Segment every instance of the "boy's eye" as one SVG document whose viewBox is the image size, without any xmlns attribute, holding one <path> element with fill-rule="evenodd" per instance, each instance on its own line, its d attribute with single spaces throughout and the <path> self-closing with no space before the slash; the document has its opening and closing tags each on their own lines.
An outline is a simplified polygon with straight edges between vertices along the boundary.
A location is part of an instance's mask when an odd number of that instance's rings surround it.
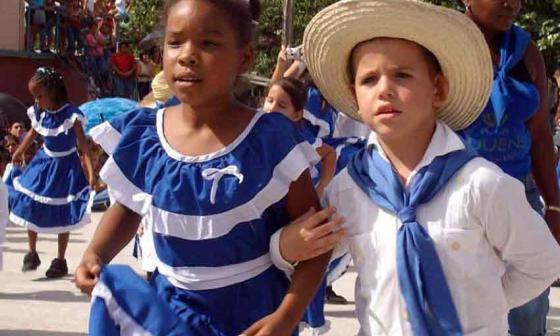
<svg viewBox="0 0 560 336">
<path fill-rule="evenodd" d="M 374 75 L 369 75 L 371 76 L 367 76 L 363 78 L 362 78 L 360 82 L 362 85 L 371 84 L 375 82 L 376 82 L 378 77 Z"/>
<path fill-rule="evenodd" d="M 409 73 L 403 72 L 397 72 L 396 75 L 397 78 L 405 79 L 406 78 L 410 78 L 412 77 Z"/>
</svg>

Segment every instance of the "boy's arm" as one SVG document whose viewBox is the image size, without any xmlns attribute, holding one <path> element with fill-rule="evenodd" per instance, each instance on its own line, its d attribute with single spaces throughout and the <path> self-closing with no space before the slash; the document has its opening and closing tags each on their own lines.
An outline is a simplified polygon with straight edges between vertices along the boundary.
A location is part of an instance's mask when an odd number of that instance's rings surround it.
<svg viewBox="0 0 560 336">
<path fill-rule="evenodd" d="M 522 184 L 511 176 L 497 176 L 493 176 L 494 182 L 485 190 L 481 189 L 481 198 L 477 206 L 483 207 L 481 219 L 488 239 L 506 265 L 506 271 L 502 278 L 502 282 L 509 308 L 517 307 L 540 295 L 560 274 L 560 248 L 556 242 L 541 215 L 532 209 L 527 200 Z"/>
<path fill-rule="evenodd" d="M 312 259 L 302 262 L 297 266 L 292 278 L 292 282 L 287 294 L 275 313 L 264 318 L 256 323 L 243 333 L 243 335 L 276 335 L 281 336 L 286 335 L 290 335 L 296 327 L 309 303 L 312 299 L 323 277 L 325 270 L 330 258 L 330 252 Z M 312 207 L 320 208 L 320 204 L 317 195 L 313 189 L 309 172 L 305 171 L 296 181 L 291 184 L 287 199 L 287 211 L 289 216 L 294 219 L 300 216 Z"/>
</svg>

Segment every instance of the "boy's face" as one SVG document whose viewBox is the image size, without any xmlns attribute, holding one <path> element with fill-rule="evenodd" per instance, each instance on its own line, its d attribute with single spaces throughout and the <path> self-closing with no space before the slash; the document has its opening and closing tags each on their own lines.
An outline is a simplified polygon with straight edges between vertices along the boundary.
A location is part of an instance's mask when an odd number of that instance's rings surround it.
<svg viewBox="0 0 560 336">
<path fill-rule="evenodd" d="M 352 60 L 355 71 L 355 77 L 353 87 L 361 118 L 381 139 L 390 140 L 413 137 L 419 129 L 433 129 L 436 118 L 436 110 L 443 105 L 447 96 L 448 87 L 446 79 L 440 74 L 436 74 L 434 67 L 430 64 L 423 48 L 414 43 L 400 39 L 386 38 L 377 38 L 359 45 L 354 51 Z"/>
</svg>

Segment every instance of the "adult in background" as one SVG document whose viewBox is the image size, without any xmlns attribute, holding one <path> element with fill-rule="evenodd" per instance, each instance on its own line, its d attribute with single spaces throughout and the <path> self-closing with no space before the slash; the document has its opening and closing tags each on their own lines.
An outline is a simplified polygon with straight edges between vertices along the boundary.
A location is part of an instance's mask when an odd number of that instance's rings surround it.
<svg viewBox="0 0 560 336">
<path fill-rule="evenodd" d="M 559 240 L 560 204 L 555 174 L 555 159 L 553 143 L 548 118 L 547 80 L 543 57 L 527 32 L 513 24 L 521 8 L 521 0 L 462 0 L 466 8 L 465 14 L 476 23 L 483 33 L 491 52 L 495 74 L 490 101 L 481 115 L 464 133 L 467 140 L 482 156 L 500 166 L 505 172 L 521 181 L 525 186 L 527 199 L 536 212 L 542 213 L 544 209 L 544 217 L 556 239 Z M 512 335 L 546 335 L 546 317 L 549 308 L 548 289 L 538 297 L 523 306 L 511 310 L 508 317 L 509 330 Z M 540 200 L 541 194 L 545 203 L 544 208 Z"/>
<path fill-rule="evenodd" d="M 151 83 L 154 76 L 154 66 L 147 51 L 140 54 L 140 58 L 137 63 L 137 86 L 140 99 L 146 96 L 151 90 Z"/>
<path fill-rule="evenodd" d="M 116 53 L 112 55 L 111 62 L 114 75 L 114 96 L 132 99 L 136 82 L 136 61 L 129 49 L 129 44 L 126 42 L 121 42 Z"/>
</svg>

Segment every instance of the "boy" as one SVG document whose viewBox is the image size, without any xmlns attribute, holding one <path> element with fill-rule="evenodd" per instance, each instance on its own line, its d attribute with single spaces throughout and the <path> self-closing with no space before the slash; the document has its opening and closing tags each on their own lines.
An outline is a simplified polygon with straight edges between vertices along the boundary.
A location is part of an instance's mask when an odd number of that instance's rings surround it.
<svg viewBox="0 0 560 336">
<path fill-rule="evenodd" d="M 306 28 L 304 47 L 308 67 L 319 89 L 334 107 L 369 126 L 373 131 L 368 144 L 331 183 L 326 191 L 325 203 L 336 208 L 346 221 L 347 240 L 358 274 L 356 286 L 356 306 L 361 335 L 507 335 L 507 310 L 523 304 L 543 292 L 560 273 L 560 250 L 543 220 L 528 204 L 521 184 L 501 171 L 497 166 L 471 153 L 453 131 L 467 127 L 477 117 L 487 101 L 493 73 L 489 51 L 482 35 L 468 19 L 458 12 L 416 1 L 394 0 L 351 0 L 340 2 L 320 12 Z M 289 262 L 298 261 L 297 255 L 310 246 L 321 246 L 338 233 L 325 234 L 324 226 L 315 228 L 302 244 L 302 226 L 296 223 L 284 231 L 274 258 L 279 266 L 282 257 Z"/>
</svg>

